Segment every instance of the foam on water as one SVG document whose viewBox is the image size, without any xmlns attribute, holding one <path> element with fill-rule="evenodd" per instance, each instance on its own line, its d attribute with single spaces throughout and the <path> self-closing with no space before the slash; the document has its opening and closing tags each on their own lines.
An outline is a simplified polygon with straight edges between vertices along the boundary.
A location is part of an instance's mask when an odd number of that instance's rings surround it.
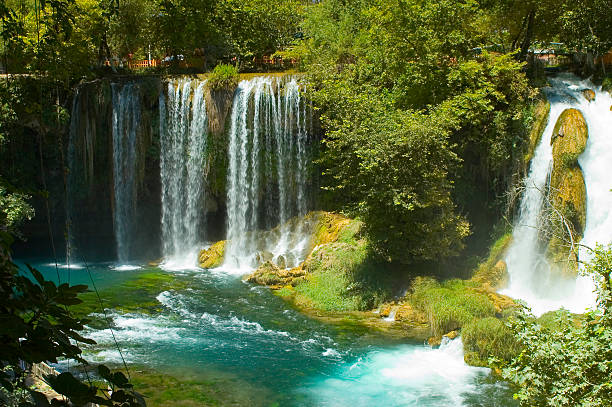
<svg viewBox="0 0 612 407">
<path fill-rule="evenodd" d="M 76 263 L 78 264 L 55 263 L 46 263 L 45 266 L 53 268 L 57 266 L 60 270 L 61 269 L 80 270 L 85 269 L 85 266 L 81 264 Z"/>
<path fill-rule="evenodd" d="M 338 373 L 330 377 L 322 377 L 315 385 L 303 390 L 313 397 L 319 406 L 371 406 L 375 405 L 404 406 L 464 406 L 465 394 L 475 390 L 474 381 L 489 374 L 489 369 L 472 367 L 464 364 L 461 338 L 452 341 L 446 340 L 438 350 L 422 346 L 406 345 L 395 348 L 395 350 L 373 351 L 360 358 L 356 362 L 344 365 Z M 332 351 L 329 356 L 335 356 Z"/>
<path fill-rule="evenodd" d="M 221 330 L 238 332 L 248 334 L 265 335 L 287 337 L 293 339 L 288 332 L 275 330 L 265 329 L 261 324 L 233 316 L 227 317 L 223 317 L 206 312 L 194 312 L 189 310 L 188 302 L 184 295 L 164 291 L 157 296 L 157 299 L 160 303 L 174 312 L 189 319 L 186 321 L 206 329 L 210 328 L 216 330 Z"/>
<path fill-rule="evenodd" d="M 112 333 L 110 328 L 99 330 L 92 330 L 85 335 L 99 344 L 114 345 L 114 337 L 118 341 L 124 343 L 146 343 L 175 341 L 182 338 L 180 334 L 185 328 L 172 326 L 171 321 L 161 315 L 155 318 L 139 314 L 115 314 L 111 315 L 113 327 Z"/>
<path fill-rule="evenodd" d="M 117 271 L 131 271 L 138 270 L 142 268 L 142 266 L 138 265 L 123 264 L 121 265 L 116 265 L 111 267 L 112 270 Z"/>
</svg>

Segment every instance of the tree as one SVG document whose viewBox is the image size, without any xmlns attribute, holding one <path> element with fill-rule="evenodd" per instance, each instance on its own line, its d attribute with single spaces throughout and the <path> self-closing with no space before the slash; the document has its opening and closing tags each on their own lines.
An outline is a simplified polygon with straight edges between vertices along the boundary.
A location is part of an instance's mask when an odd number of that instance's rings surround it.
<svg viewBox="0 0 612 407">
<path fill-rule="evenodd" d="M 450 193 L 452 184 L 447 176 L 450 167 L 456 165 L 458 160 L 448 143 L 448 134 L 443 123 L 435 123 L 432 117 L 415 112 L 397 110 L 383 97 L 376 95 L 376 90 L 368 87 L 351 88 L 349 83 L 339 82 L 315 93 L 314 101 L 326 111 L 321 121 L 327 130 L 322 162 L 324 169 L 323 185 L 333 196 L 333 200 L 348 212 L 363 219 L 368 234 L 376 250 L 390 259 L 405 263 L 432 260 L 457 254 L 462 247 L 461 240 L 468 234 L 469 226 L 461 216 L 457 215 Z"/>
<path fill-rule="evenodd" d="M 610 12 L 612 8 L 612 1 L 608 0 L 592 0 L 586 1 L 582 0 L 569 3 L 565 7 L 560 17 L 560 37 L 564 41 L 571 47 L 596 57 L 601 56 L 610 51 L 612 47 L 612 16 Z M 601 66 L 605 74 L 605 68 L 603 61 Z"/>
</svg>

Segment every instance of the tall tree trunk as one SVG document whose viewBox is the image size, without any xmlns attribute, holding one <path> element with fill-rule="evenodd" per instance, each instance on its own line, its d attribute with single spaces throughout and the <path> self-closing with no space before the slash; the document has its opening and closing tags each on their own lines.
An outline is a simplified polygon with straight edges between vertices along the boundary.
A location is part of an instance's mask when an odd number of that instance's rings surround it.
<svg viewBox="0 0 612 407">
<path fill-rule="evenodd" d="M 534 23 L 536 12 L 533 8 L 529 13 L 527 17 L 527 27 L 524 39 L 523 40 L 520 51 L 519 58 L 521 61 L 525 61 L 533 37 Z"/>
</svg>

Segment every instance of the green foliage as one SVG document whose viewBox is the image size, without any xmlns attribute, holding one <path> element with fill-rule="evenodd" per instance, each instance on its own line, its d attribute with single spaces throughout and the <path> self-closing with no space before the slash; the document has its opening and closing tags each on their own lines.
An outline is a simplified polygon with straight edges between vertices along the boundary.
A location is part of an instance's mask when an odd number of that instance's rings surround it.
<svg viewBox="0 0 612 407">
<path fill-rule="evenodd" d="M 512 332 L 505 322 L 500 319 L 493 317 L 487 317 L 480 319 L 476 319 L 464 326 L 461 331 L 466 361 L 473 366 L 489 366 L 489 358 L 492 357 L 499 360 L 510 360 L 518 355 L 521 350 Z"/>
<path fill-rule="evenodd" d="M 314 6 L 304 25 L 307 39 L 297 47 L 309 76 L 311 96 L 321 115 L 321 123 L 325 133 L 321 164 L 323 168 L 322 184 L 328 192 L 328 200 L 341 209 L 364 220 L 367 233 L 376 251 L 392 259 L 406 263 L 442 259 L 457 255 L 463 249 L 463 240 L 469 233 L 467 219 L 476 225 L 478 233 L 488 235 L 481 227 L 481 218 L 498 214 L 502 206 L 491 202 L 491 196 L 501 196 L 511 180 L 510 175 L 517 161 L 522 158 L 528 143 L 528 121 L 525 117 L 527 100 L 535 95 L 513 54 L 476 53 L 473 48 L 485 39 L 476 26 L 484 10 L 474 3 L 395 0 L 391 2 L 358 0 L 347 2 L 330 0 Z M 457 206 L 467 217 L 458 214 Z"/>
<path fill-rule="evenodd" d="M 586 313 L 582 320 L 577 320 L 566 312 L 558 312 L 553 328 L 542 327 L 542 322 L 551 327 L 550 316 L 544 321 L 537 321 L 530 315 L 528 310 L 523 310 L 513 318 L 511 327 L 524 350 L 503 371 L 504 377 L 519 386 L 519 391 L 515 396 L 524 406 L 608 406 L 612 401 L 612 315 L 612 266 L 611 268 L 612 250 L 598 246 L 593 253 L 593 259 L 587 267 L 587 273 L 593 276 L 597 284 L 597 308 Z"/>
<path fill-rule="evenodd" d="M 413 283 L 409 300 L 414 307 L 426 314 L 434 336 L 440 336 L 451 331 L 461 328 L 477 319 L 495 316 L 495 309 L 493 304 L 485 294 L 475 291 L 476 284 L 465 280 L 450 280 L 440 283 L 431 278 L 417 277 Z"/>
<path fill-rule="evenodd" d="M 225 64 L 221 64 L 216 66 L 210 75 L 209 75 L 207 84 L 211 89 L 215 91 L 226 90 L 233 91 L 237 87 L 239 80 L 239 75 L 238 71 L 235 66 Z"/>
<path fill-rule="evenodd" d="M 19 224 L 25 220 L 30 220 L 34 215 L 34 209 L 26 202 L 31 198 L 27 195 L 19 192 L 12 193 L 8 193 L 4 187 L 0 186 L 0 210 L 2 213 L 0 219 L 3 218 L 6 225 L 10 230 L 14 230 Z"/>
<path fill-rule="evenodd" d="M 591 52 L 595 55 L 602 55 L 608 52 L 612 46 L 612 17 L 609 12 L 612 3 L 608 0 L 581 0 L 579 1 L 565 2 L 559 17 L 560 23 L 560 36 L 569 46 L 581 51 Z"/>
</svg>

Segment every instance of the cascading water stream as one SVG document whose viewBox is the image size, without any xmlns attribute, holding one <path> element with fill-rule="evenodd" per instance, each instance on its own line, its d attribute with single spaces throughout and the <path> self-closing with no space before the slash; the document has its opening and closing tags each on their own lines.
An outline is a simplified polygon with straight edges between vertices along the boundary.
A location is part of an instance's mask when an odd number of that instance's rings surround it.
<svg viewBox="0 0 612 407">
<path fill-rule="evenodd" d="M 587 194 L 586 226 L 581 244 L 593 248 L 597 243 L 606 244 L 612 242 L 612 184 L 609 175 L 612 171 L 612 141 L 609 133 L 612 126 L 611 99 L 609 93 L 598 90 L 590 81 L 581 81 L 572 76 L 565 75 L 550 81 L 553 87 L 546 92 L 551 105 L 548 123 L 531 162 L 529 174 L 525 181 L 525 190 L 521 200 L 518 219 L 513 229 L 513 240 L 506 257 L 510 279 L 509 286 L 502 293 L 525 301 L 536 315 L 563 307 L 573 312 L 583 312 L 587 308 L 594 305 L 593 284 L 590 277 L 564 278 L 552 271 L 539 239 L 539 230 L 544 203 L 544 196 L 552 160 L 551 136 L 558 118 L 565 109 L 574 108 L 581 111 L 587 123 L 589 135 L 585 152 L 578 159 L 584 175 Z M 581 90 L 586 88 L 595 89 L 596 100 L 590 103 L 582 96 Z M 580 259 L 585 262 L 589 257 L 589 251 L 581 248 Z"/>
<path fill-rule="evenodd" d="M 137 168 L 137 141 L 141 117 L 141 110 L 138 84 L 133 83 L 124 84 L 112 83 L 112 124 L 113 158 L 114 231 L 116 244 L 117 260 L 123 266 L 131 260 L 131 249 L 134 237 L 134 222 L 136 214 L 137 186 L 136 178 Z"/>
<path fill-rule="evenodd" d="M 289 237 L 297 233 L 285 224 L 293 216 L 304 215 L 308 206 L 306 167 L 307 168 L 309 127 L 308 116 L 305 104 L 300 95 L 300 87 L 295 79 L 262 77 L 240 82 L 234 98 L 229 135 L 229 163 L 227 187 L 227 203 L 228 207 L 226 260 L 224 267 L 229 270 L 247 271 L 255 265 L 255 255 L 258 250 L 267 250 L 276 257 L 299 250 L 299 243 Z M 279 237 L 273 242 L 258 242 L 256 230 L 280 225 Z M 286 261 L 290 267 L 296 262 L 295 255 L 291 254 L 292 261 Z"/>
<path fill-rule="evenodd" d="M 162 92 L 160 96 L 160 170 L 162 189 L 162 220 L 161 218 L 164 265 L 169 268 L 190 268 L 195 266 L 200 242 L 200 232 L 203 226 L 204 201 L 203 197 L 206 142 L 208 123 L 204 94 L 205 82 L 188 79 L 183 79 L 176 82 L 169 82 L 167 89 L 167 105 Z"/>
</svg>

